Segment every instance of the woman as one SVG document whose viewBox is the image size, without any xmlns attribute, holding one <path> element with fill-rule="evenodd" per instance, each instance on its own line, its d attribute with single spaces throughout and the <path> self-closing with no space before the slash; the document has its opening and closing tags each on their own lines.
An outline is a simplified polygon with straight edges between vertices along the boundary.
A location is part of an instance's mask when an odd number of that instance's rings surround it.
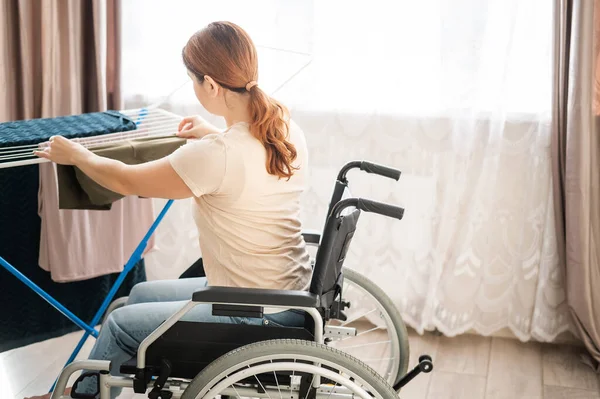
<svg viewBox="0 0 600 399">
<path fill-rule="evenodd" d="M 183 61 L 193 82 L 196 96 L 207 111 L 225 118 L 227 129 L 221 132 L 198 117 L 185 118 L 180 124 L 178 135 L 192 140 L 166 158 L 140 165 L 132 166 L 97 156 L 80 145 L 59 136 L 50 139 L 50 147 L 35 154 L 59 164 L 74 165 L 101 185 L 120 194 L 173 199 L 193 198 L 193 216 L 199 231 L 206 278 L 198 278 L 140 283 L 132 289 L 127 305 L 110 313 L 90 354 L 91 359 L 112 360 L 113 374 L 117 374 L 120 364 L 132 357 L 145 337 L 190 299 L 195 290 L 205 285 L 300 290 L 308 289 L 311 271 L 308 254 L 301 233 L 301 224 L 299 220 L 300 198 L 306 183 L 307 150 L 302 131 L 289 118 L 286 108 L 263 92 L 257 84 L 257 56 L 254 44 L 244 30 L 232 23 L 215 22 L 193 35 L 183 50 Z M 210 305 L 198 305 L 183 318 L 188 321 L 259 324 L 302 325 L 303 315 L 290 311 L 267 315 L 262 319 L 212 316 Z M 112 396 L 117 397 L 118 391 L 113 388 Z"/>
</svg>

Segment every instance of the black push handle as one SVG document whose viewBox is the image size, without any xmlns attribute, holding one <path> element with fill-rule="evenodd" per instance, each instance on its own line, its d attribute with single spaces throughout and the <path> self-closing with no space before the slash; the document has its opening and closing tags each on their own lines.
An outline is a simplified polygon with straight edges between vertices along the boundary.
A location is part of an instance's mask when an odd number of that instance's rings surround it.
<svg viewBox="0 0 600 399">
<path fill-rule="evenodd" d="M 393 179 L 397 181 L 399 180 L 401 173 L 399 170 L 378 164 L 373 163 L 366 161 L 362 161 L 361 164 L 360 169 L 368 173 L 372 173 Z"/>
<path fill-rule="evenodd" d="M 362 211 L 375 213 L 386 216 L 402 220 L 404 212 L 404 208 L 399 207 L 379 202 L 359 198 L 357 208 L 361 209 Z"/>
<path fill-rule="evenodd" d="M 358 198 L 350 198 L 339 201 L 333 208 L 332 213 L 335 217 L 340 217 L 341 211 L 348 207 L 352 206 L 366 212 L 371 212 L 401 220 L 403 218 L 404 210 L 403 208 L 379 202 Z"/>
<path fill-rule="evenodd" d="M 346 182 L 346 174 L 352 169 L 357 168 L 368 173 L 372 173 L 393 179 L 397 181 L 399 180 L 401 173 L 399 170 L 378 164 L 366 161 L 351 161 L 342 167 L 338 175 L 338 180 L 342 182 Z"/>
</svg>

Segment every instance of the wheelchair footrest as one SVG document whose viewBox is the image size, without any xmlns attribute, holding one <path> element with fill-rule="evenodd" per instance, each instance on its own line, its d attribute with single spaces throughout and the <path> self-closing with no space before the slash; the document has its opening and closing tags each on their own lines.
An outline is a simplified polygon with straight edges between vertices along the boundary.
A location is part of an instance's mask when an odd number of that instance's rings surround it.
<svg viewBox="0 0 600 399">
<path fill-rule="evenodd" d="M 419 364 L 406 374 L 393 388 L 397 391 L 399 390 L 419 374 L 422 373 L 430 373 L 433 369 L 433 365 L 431 357 L 427 355 L 423 355 L 419 357 Z"/>
</svg>

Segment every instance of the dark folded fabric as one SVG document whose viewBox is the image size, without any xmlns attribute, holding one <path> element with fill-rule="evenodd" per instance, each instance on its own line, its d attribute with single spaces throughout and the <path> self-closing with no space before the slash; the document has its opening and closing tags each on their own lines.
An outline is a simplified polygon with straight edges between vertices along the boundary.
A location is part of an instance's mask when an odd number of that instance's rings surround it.
<svg viewBox="0 0 600 399">
<path fill-rule="evenodd" d="M 49 274 L 38 266 L 40 238 L 40 218 L 38 214 L 39 169 L 36 164 L 22 167 L 0 169 L 0 209 L 0 255 L 84 321 L 89 322 L 118 278 L 119 273 L 71 283 L 55 283 Z M 2 326 L 0 330 L 0 352 L 59 336 L 79 329 L 71 321 L 61 315 L 29 288 L 0 267 L 0 302 L 2 306 Z M 116 132 L 133 130 L 137 127 L 134 122 L 118 112 L 109 111 L 73 116 L 0 123 L 0 148 L 24 145 L 33 145 L 46 141 L 53 135 L 62 135 L 69 138 L 96 136 Z M 128 295 L 132 287 L 139 282 L 147 280 L 143 258 L 124 280 L 115 298 Z"/>
<path fill-rule="evenodd" d="M 79 138 L 97 136 L 110 133 L 130 131 L 136 129 L 136 125 L 134 121 L 122 114 L 116 111 L 107 111 L 52 118 L 35 119 L 0 123 L 0 148 L 27 145 L 34 145 L 47 141 L 51 136 L 60 135 L 69 138 Z"/>
<path fill-rule="evenodd" d="M 59 194 L 59 209 L 68 209 L 109 210 L 112 203 L 124 197 L 123 196 L 105 188 L 98 184 L 86 175 L 78 167 L 59 165 L 57 171 Z M 167 156 L 186 143 L 186 139 L 173 136 L 168 137 L 153 137 L 136 139 L 95 148 L 91 151 L 100 156 L 117 160 L 130 165 L 139 164 L 159 159 Z"/>
<path fill-rule="evenodd" d="M 40 219 L 38 212 L 39 168 L 37 164 L 15 168 L 0 169 L 0 231 L 0 255 L 20 271 L 84 321 L 89 323 L 114 283 L 119 278 L 119 272 L 87 280 L 68 283 L 55 283 L 49 273 L 38 266 L 40 238 Z M 79 328 L 7 271 L 0 266 L 0 301 L 2 312 L 0 330 L 0 353 L 15 348 L 63 335 Z M 143 258 L 126 277 L 114 298 L 127 296 L 134 285 L 146 280 L 145 264 Z"/>
</svg>

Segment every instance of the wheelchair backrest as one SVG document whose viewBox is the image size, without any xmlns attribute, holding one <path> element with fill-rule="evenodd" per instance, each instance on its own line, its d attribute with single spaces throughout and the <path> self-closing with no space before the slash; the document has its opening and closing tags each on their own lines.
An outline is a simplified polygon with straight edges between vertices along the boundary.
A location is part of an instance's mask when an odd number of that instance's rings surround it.
<svg viewBox="0 0 600 399">
<path fill-rule="evenodd" d="M 343 274 L 342 270 L 343 264 L 349 249 L 350 244 L 354 235 L 361 211 L 354 207 L 352 210 L 342 215 L 329 214 L 316 257 L 310 289 L 310 292 L 319 296 L 322 309 L 323 308 L 328 310 L 343 286 Z"/>
<path fill-rule="evenodd" d="M 343 199 L 351 196 L 348 185 L 348 181 L 344 182 L 336 179 L 332 195 L 327 213 L 327 217 L 330 216 L 334 206 Z"/>
</svg>

